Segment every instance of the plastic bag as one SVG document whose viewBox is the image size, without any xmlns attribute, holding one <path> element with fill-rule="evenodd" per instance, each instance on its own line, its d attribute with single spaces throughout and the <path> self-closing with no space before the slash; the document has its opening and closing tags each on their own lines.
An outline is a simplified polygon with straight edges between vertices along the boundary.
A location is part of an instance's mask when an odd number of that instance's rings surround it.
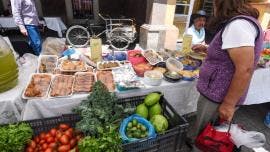
<svg viewBox="0 0 270 152">
<path fill-rule="evenodd" d="M 231 125 L 230 131 L 231 139 L 238 148 L 243 145 L 249 148 L 256 148 L 261 147 L 265 144 L 266 140 L 265 135 L 259 132 L 253 131 L 247 131 L 241 128 L 239 125 L 235 124 L 231 124 Z M 229 124 L 223 124 L 219 126 L 216 126 L 215 128 L 216 130 L 222 132 L 227 132 L 229 129 Z"/>
<path fill-rule="evenodd" d="M 253 131 L 248 131 L 244 130 L 241 128 L 236 124 L 232 124 L 231 127 L 230 131 L 231 137 L 232 140 L 237 147 L 239 147 L 243 145 L 249 148 L 255 148 L 262 147 L 266 142 L 266 140 L 265 135 L 259 132 Z"/>
<path fill-rule="evenodd" d="M 65 39 L 59 38 L 49 37 L 43 42 L 42 46 L 42 50 L 41 54 L 46 55 L 58 55 L 56 56 L 60 57 L 62 56 L 62 52 L 67 49 L 67 46 L 65 44 Z"/>
<path fill-rule="evenodd" d="M 149 121 L 142 117 L 136 114 L 130 116 L 129 117 L 124 119 L 121 124 L 120 127 L 120 128 L 119 132 L 122 139 L 124 143 L 127 143 L 137 141 L 141 139 L 133 138 L 128 138 L 126 135 L 126 130 L 128 123 L 134 119 L 135 119 L 140 123 L 144 125 L 147 129 L 148 131 L 148 135 L 147 139 L 154 138 L 158 135 L 155 132 L 155 130 L 153 126 Z"/>
</svg>

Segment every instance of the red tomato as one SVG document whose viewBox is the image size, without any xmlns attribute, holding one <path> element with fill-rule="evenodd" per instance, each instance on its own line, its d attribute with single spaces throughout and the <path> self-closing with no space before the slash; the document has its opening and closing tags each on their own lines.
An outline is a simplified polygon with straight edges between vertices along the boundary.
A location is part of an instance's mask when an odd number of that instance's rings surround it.
<svg viewBox="0 0 270 152">
<path fill-rule="evenodd" d="M 43 139 L 42 139 L 39 144 L 41 145 L 45 143 L 46 141 Z"/>
<path fill-rule="evenodd" d="M 34 149 L 30 147 L 29 146 L 26 150 L 26 152 L 34 152 Z"/>
<path fill-rule="evenodd" d="M 52 148 L 48 148 L 44 151 L 47 152 L 53 152 L 53 149 Z"/>
<path fill-rule="evenodd" d="M 61 124 L 60 123 L 59 128 L 65 131 L 66 130 L 70 128 L 69 125 L 65 124 Z"/>
<path fill-rule="evenodd" d="M 50 134 L 53 136 L 57 136 L 56 135 L 57 130 L 54 128 L 50 130 Z"/>
<path fill-rule="evenodd" d="M 36 148 L 36 144 L 35 141 L 31 140 L 29 144 L 29 148 L 30 146 L 33 150 L 34 149 Z"/>
<path fill-rule="evenodd" d="M 51 134 L 49 133 L 48 132 L 45 136 L 45 138 L 46 140 L 51 137 Z"/>
<path fill-rule="evenodd" d="M 42 149 L 45 150 L 48 148 L 48 144 L 46 143 L 45 142 L 42 146 Z"/>
<path fill-rule="evenodd" d="M 44 139 L 46 134 L 43 132 L 40 134 L 40 139 Z"/>
<path fill-rule="evenodd" d="M 74 148 L 76 146 L 77 142 L 77 140 L 75 138 L 70 140 L 70 144 L 71 148 Z"/>
<path fill-rule="evenodd" d="M 62 136 L 62 132 L 61 131 L 57 131 L 56 136 L 57 139 L 60 139 Z"/>
<path fill-rule="evenodd" d="M 63 135 L 60 139 L 60 142 L 64 145 L 68 144 L 69 142 L 69 137 L 67 135 Z"/>
<path fill-rule="evenodd" d="M 58 151 L 61 152 L 69 152 L 70 148 L 70 145 L 63 145 L 59 147 L 58 146 Z"/>
<path fill-rule="evenodd" d="M 56 147 L 57 149 L 57 143 L 54 142 L 49 144 L 49 148 L 55 149 Z"/>
<path fill-rule="evenodd" d="M 54 142 L 54 138 L 52 137 L 50 137 L 46 139 L 47 143 L 50 143 Z"/>
<path fill-rule="evenodd" d="M 38 143 L 40 142 L 40 140 L 38 136 L 37 135 L 34 139 L 35 142 Z"/>
<path fill-rule="evenodd" d="M 73 136 L 73 132 L 70 130 L 71 128 L 67 130 L 66 130 L 64 134 L 66 135 L 71 139 Z"/>
</svg>

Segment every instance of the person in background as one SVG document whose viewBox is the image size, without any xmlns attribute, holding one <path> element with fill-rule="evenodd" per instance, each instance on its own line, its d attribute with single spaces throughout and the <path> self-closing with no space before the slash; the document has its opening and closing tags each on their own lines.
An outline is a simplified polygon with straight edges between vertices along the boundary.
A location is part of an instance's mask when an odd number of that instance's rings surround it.
<svg viewBox="0 0 270 152">
<path fill-rule="evenodd" d="M 42 42 L 40 34 L 38 29 L 39 21 L 39 20 L 34 0 L 11 0 L 12 11 L 13 17 L 17 26 L 19 27 L 20 31 L 23 35 L 28 37 L 29 43 L 29 44 L 32 48 L 35 54 L 38 55 L 40 54 L 42 46 Z"/>
<path fill-rule="evenodd" d="M 200 51 L 207 52 L 207 56 L 200 69 L 199 79 L 197 85 L 197 90 L 201 93 L 197 107 L 197 118 L 195 126 L 196 137 L 203 130 L 207 123 L 211 121 L 216 115 L 222 120 L 231 122 L 237 107 L 244 104 L 250 82 L 260 56 L 260 52 L 262 51 L 263 39 L 263 32 L 258 21 L 259 14 L 258 10 L 254 8 L 244 0 L 214 0 L 214 17 L 209 26 L 212 28 L 220 28 L 207 48 L 205 45 L 192 46 L 195 51 Z M 193 151 L 198 151 L 195 146 Z"/>
<path fill-rule="evenodd" d="M 190 27 L 187 30 L 185 34 L 193 35 L 192 36 L 192 43 L 193 45 L 198 44 L 202 44 L 205 40 L 205 29 L 204 27 L 206 22 L 207 16 L 206 17 L 206 12 L 202 10 L 198 11 L 195 15 L 194 13 L 191 17 Z"/>
</svg>

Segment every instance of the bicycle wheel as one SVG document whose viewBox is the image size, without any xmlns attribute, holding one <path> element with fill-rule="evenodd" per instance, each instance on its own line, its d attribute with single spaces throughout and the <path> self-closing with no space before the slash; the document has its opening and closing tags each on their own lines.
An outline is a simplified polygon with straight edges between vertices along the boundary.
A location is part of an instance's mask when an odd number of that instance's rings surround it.
<svg viewBox="0 0 270 152">
<path fill-rule="evenodd" d="M 75 47 L 84 47 L 88 44 L 90 36 L 90 35 L 86 28 L 82 26 L 78 25 L 74 25 L 76 26 L 73 26 L 68 29 L 66 34 L 66 38 L 69 44 Z"/>
<path fill-rule="evenodd" d="M 127 31 L 125 29 L 121 28 L 114 28 L 109 34 L 107 37 L 107 38 L 109 42 L 111 47 L 116 50 L 123 50 L 127 49 L 130 43 L 130 42 Z"/>
</svg>

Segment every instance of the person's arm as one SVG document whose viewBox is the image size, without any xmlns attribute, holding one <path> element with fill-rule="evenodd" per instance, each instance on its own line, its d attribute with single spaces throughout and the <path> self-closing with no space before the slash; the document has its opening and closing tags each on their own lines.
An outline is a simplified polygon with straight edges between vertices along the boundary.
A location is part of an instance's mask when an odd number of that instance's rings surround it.
<svg viewBox="0 0 270 152">
<path fill-rule="evenodd" d="M 20 30 L 23 35 L 27 36 L 27 31 L 24 25 L 24 23 L 22 17 L 21 10 L 22 4 L 22 0 L 11 0 L 11 4 L 13 17 L 17 26 L 18 26 Z"/>
<path fill-rule="evenodd" d="M 236 105 L 241 97 L 245 92 L 252 77 L 252 75 L 254 71 L 254 47 L 238 47 L 240 48 L 236 48 L 228 49 L 228 50 L 230 57 L 234 64 L 235 68 L 235 72 L 233 76 L 232 80 L 227 93 L 222 103 L 219 108 L 219 114 L 220 118 L 224 120 L 231 121 L 233 117 L 235 110 Z"/>
</svg>

